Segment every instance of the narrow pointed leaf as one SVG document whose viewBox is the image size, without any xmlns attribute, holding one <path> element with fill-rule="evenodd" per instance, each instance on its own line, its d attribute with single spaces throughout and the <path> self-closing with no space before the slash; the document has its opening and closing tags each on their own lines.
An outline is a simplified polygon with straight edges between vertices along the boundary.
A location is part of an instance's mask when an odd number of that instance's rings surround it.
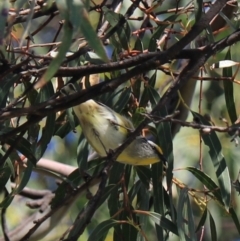
<svg viewBox="0 0 240 241">
<path fill-rule="evenodd" d="M 227 166 L 226 161 L 222 153 L 222 149 L 221 144 L 215 132 L 211 132 L 210 134 L 206 135 L 202 135 L 203 140 L 205 144 L 209 147 L 209 154 L 211 158 L 215 171 L 218 180 L 222 198 L 222 202 L 223 202 L 227 211 L 229 210 L 230 201 L 231 195 L 231 182 L 229 174 L 229 171 Z M 201 123 L 205 125 L 212 125 L 207 121 L 202 116 L 195 112 L 192 112 L 193 115 L 195 119 L 196 119 Z"/>
<path fill-rule="evenodd" d="M 198 178 L 200 182 L 208 188 L 217 199 L 220 203 L 224 204 L 222 200 L 222 198 L 221 193 L 219 188 L 213 180 L 205 173 L 198 169 L 194 167 L 186 167 L 185 169 L 191 172 L 194 176 Z"/>
<path fill-rule="evenodd" d="M 232 123 L 233 124 L 237 119 L 236 107 L 234 97 L 234 86 L 232 81 L 223 81 L 224 90 L 224 94 L 226 103 L 227 110 Z M 223 77 L 232 77 L 233 75 L 232 71 L 232 67 L 228 67 L 223 69 L 222 74 Z M 231 48 L 229 48 L 225 57 L 225 59 L 231 59 Z"/>
<path fill-rule="evenodd" d="M 215 222 L 210 212 L 209 213 L 209 220 L 210 224 L 211 238 L 212 241 L 217 241 L 217 232 Z"/>
<path fill-rule="evenodd" d="M 111 219 L 104 221 L 99 224 L 93 231 L 90 236 L 89 235 L 88 241 L 93 241 L 100 240 L 98 239 L 105 235 L 106 235 L 106 234 L 109 230 L 111 228 L 119 224 L 118 223 L 118 222 L 112 219 Z"/>
<path fill-rule="evenodd" d="M 162 225 L 160 226 L 167 230 L 175 234 L 175 235 L 179 235 L 178 234 L 177 226 L 172 222 L 168 219 L 161 215 L 155 212 L 149 212 L 149 215 L 154 222 L 158 225 Z"/>
</svg>

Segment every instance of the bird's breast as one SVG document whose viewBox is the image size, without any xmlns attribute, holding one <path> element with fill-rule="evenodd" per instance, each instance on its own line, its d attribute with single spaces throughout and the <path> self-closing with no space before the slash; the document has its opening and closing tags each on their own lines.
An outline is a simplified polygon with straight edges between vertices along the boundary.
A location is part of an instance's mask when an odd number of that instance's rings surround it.
<svg viewBox="0 0 240 241">
<path fill-rule="evenodd" d="M 78 107 L 78 111 L 74 110 L 74 111 L 79 113 L 78 117 L 84 134 L 88 141 L 97 153 L 101 156 L 106 156 L 108 151 L 116 149 L 120 144 L 122 144 L 126 137 L 126 130 L 119 131 L 120 128 L 122 128 L 118 123 L 118 119 L 112 118 L 115 117 L 110 114 L 112 113 L 107 113 L 106 111 L 102 112 L 101 109 L 96 109 L 96 107 L 92 106 L 88 104 L 89 105 L 81 105 L 81 108 Z M 102 108 L 98 106 L 97 106 L 97 108 Z"/>
</svg>

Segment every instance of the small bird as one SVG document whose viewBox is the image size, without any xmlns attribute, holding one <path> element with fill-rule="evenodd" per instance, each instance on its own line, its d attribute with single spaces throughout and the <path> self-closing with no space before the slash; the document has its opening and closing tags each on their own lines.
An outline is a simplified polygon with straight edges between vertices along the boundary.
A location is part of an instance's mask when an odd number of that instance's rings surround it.
<svg viewBox="0 0 240 241">
<path fill-rule="evenodd" d="M 108 154 L 110 150 L 114 150 L 124 143 L 130 133 L 134 131 L 134 127 L 131 121 L 127 118 L 117 113 L 110 108 L 103 104 L 90 99 L 90 100 L 73 107 L 74 112 L 78 119 L 82 128 L 82 130 L 86 138 L 92 147 L 98 154 L 99 156 L 104 157 Z M 142 136 L 137 136 L 122 152 L 118 157 L 116 161 L 126 164 L 135 165 L 147 165 L 159 162 L 162 160 L 165 162 L 161 148 L 157 145 L 151 141 Z M 74 92 L 73 88 L 68 85 L 65 87 L 65 91 L 69 94 Z"/>
</svg>

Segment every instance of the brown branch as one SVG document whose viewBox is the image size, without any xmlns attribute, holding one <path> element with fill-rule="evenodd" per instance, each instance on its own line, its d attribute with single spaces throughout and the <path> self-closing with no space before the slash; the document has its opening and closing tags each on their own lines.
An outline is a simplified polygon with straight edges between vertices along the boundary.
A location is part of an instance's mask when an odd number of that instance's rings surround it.
<svg viewBox="0 0 240 241">
<path fill-rule="evenodd" d="M 50 7 L 46 8 L 43 7 L 45 6 L 36 6 L 34 9 L 35 12 L 34 13 L 32 19 L 33 19 L 49 15 L 55 15 L 59 12 L 58 11 L 57 7 L 55 3 L 53 3 Z M 24 9 L 26 10 L 19 11 L 19 12 L 16 18 L 11 24 L 12 26 L 16 24 L 26 22 L 27 18 L 28 18 L 28 14 L 33 10 L 29 9 Z M 10 10 L 10 15 L 12 16 L 16 16 L 16 13 L 11 11 Z"/>
<path fill-rule="evenodd" d="M 75 220 L 72 228 L 68 238 L 63 240 L 68 241 L 72 241 L 77 240 L 79 236 L 83 233 L 86 227 L 90 222 L 93 216 L 99 205 L 99 203 L 102 197 L 107 182 L 109 170 L 110 170 L 114 162 L 114 158 L 111 154 L 106 165 L 106 166 L 102 171 L 100 175 L 100 183 L 98 189 L 96 193 L 91 199 L 88 203 L 85 208 L 83 208 Z"/>
<path fill-rule="evenodd" d="M 131 78 L 145 72 L 158 67 L 164 61 L 164 56 L 166 62 L 168 58 L 167 55 L 168 51 L 162 53 L 162 62 L 153 59 L 145 62 L 132 69 L 128 72 L 110 81 L 100 83 L 96 85 L 92 86 L 88 89 L 70 96 L 57 99 L 52 99 L 48 101 L 41 103 L 37 105 L 26 108 L 17 108 L 8 110 L 8 108 L 2 109 L 0 116 L 0 122 L 10 118 L 19 116 L 28 115 L 32 115 L 32 117 L 25 123 L 17 128 L 6 133 L 2 133 L 0 136 L 0 140 L 2 140 L 16 134 L 25 129 L 32 124 L 38 122 L 53 111 L 57 111 L 62 110 L 81 103 L 87 100 L 108 92 L 114 89 Z M 207 46 L 203 49 L 198 51 L 197 56 L 193 55 L 192 58 L 196 58 L 196 61 L 192 61 L 190 65 L 186 66 L 185 70 L 181 72 L 179 76 L 176 78 L 176 82 L 168 90 L 162 98 L 160 102 L 159 107 L 165 105 L 171 98 L 172 94 L 180 88 L 187 80 L 191 78 L 194 73 L 191 68 L 192 65 L 196 71 L 205 63 L 210 56 L 214 54 L 228 46 L 230 46 L 240 40 L 240 28 L 237 31 L 222 40 L 221 40 L 216 43 Z M 85 75 L 100 72 L 101 66 L 95 66 L 92 68 L 96 68 L 96 71 L 91 71 L 91 73 L 87 71 L 83 74 Z M 143 124 L 142 129 L 148 122 L 148 121 Z M 181 51 L 178 56 L 181 56 Z M 138 130 L 140 130 L 140 126 Z"/>
<path fill-rule="evenodd" d="M 20 241 L 24 241 L 29 239 L 44 222 L 49 218 L 55 215 L 59 216 L 58 217 L 58 221 L 60 219 L 59 215 L 63 216 L 65 214 L 61 213 L 64 211 L 64 213 L 68 210 L 72 203 L 89 188 L 99 183 L 100 181 L 104 186 L 106 183 L 106 178 L 107 173 L 108 173 L 108 169 L 104 168 L 107 172 L 105 172 L 99 176 L 99 174 L 95 177 L 90 178 L 83 184 L 82 185 L 66 195 L 66 197 L 62 200 L 61 204 L 53 207 L 47 212 L 46 211 L 42 217 L 34 221 L 36 222 L 35 223 L 24 236 L 20 240 Z M 63 209 L 63 211 L 60 210 Z M 109 166 L 110 168 L 110 163 Z"/>
<path fill-rule="evenodd" d="M 145 116 L 155 123 L 162 122 L 168 122 L 180 124 L 183 127 L 190 127 L 194 129 L 196 129 L 200 131 L 204 134 L 208 134 L 212 132 L 213 131 L 224 133 L 232 133 L 236 131 L 240 130 L 240 126 L 236 125 L 222 127 L 220 126 L 205 125 L 195 122 L 189 122 L 183 121 L 179 119 L 174 119 L 174 117 L 179 113 L 177 110 L 176 112 L 170 115 L 163 117 L 156 116 L 154 115 L 145 114 Z"/>
</svg>

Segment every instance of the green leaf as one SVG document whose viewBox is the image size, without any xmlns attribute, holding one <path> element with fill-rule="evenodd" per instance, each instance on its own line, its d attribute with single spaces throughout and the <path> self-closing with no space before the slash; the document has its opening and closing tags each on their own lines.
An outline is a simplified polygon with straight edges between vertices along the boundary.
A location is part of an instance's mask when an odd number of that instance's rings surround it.
<svg viewBox="0 0 240 241">
<path fill-rule="evenodd" d="M 155 90 L 152 86 L 148 86 L 147 89 L 149 93 L 148 96 L 149 96 L 149 100 L 151 103 L 153 108 L 156 106 L 160 99 L 160 95 L 159 95 L 158 91 Z"/>
<path fill-rule="evenodd" d="M 161 225 L 161 227 L 175 234 L 175 235 L 179 235 L 178 234 L 177 226 L 172 222 L 168 219 L 158 213 L 154 212 L 149 212 L 149 216 L 157 225 Z"/>
<path fill-rule="evenodd" d="M 1 1 L 0 2 L 0 12 L 1 10 L 0 19 L 0 40 L 1 46 L 0 44 L 0 49 L 4 49 L 3 48 L 4 45 L 1 43 L 4 43 L 4 38 L 6 37 L 5 35 L 5 31 L 7 23 L 8 12 L 10 7 L 10 4 L 8 0 L 3 0 Z"/>
<path fill-rule="evenodd" d="M 229 210 L 230 201 L 231 195 L 231 182 L 229 174 L 229 171 L 224 157 L 222 153 L 222 149 L 221 144 L 215 132 L 211 132 L 210 134 L 206 135 L 202 135 L 203 140 L 205 144 L 209 147 L 209 154 L 211 158 L 215 171 L 218 180 L 222 198 L 222 200 L 224 204 L 227 211 Z M 191 112 L 196 120 L 200 123 L 206 125 L 212 125 L 207 121 L 202 117 L 202 116 L 195 112 Z"/>
<path fill-rule="evenodd" d="M 101 200 L 100 200 L 98 205 L 100 206 L 104 203 L 105 203 L 110 194 L 112 194 L 112 192 L 117 192 L 118 190 L 118 185 L 110 185 L 106 187 L 105 188 L 102 195 Z"/>
<path fill-rule="evenodd" d="M 79 121 L 77 117 L 75 116 L 72 108 L 70 108 L 66 110 L 67 118 L 69 122 L 68 121 L 69 126 L 70 124 L 71 130 L 74 130 L 76 126 L 80 125 L 79 124 Z"/>
<path fill-rule="evenodd" d="M 154 88 L 156 83 L 157 71 L 154 71 L 153 75 L 150 77 L 149 82 L 148 82 L 151 87 Z"/>
<path fill-rule="evenodd" d="M 136 50 L 140 50 L 138 51 L 143 52 L 144 46 L 143 48 L 143 44 L 140 38 L 137 38 L 135 42 L 135 45 L 133 49 Z"/>
<path fill-rule="evenodd" d="M 131 30 L 127 21 L 126 21 L 124 25 L 120 28 L 117 31 L 117 33 L 119 37 L 120 43 L 123 49 L 128 50 L 129 50 L 129 46 L 130 44 L 129 42 L 130 38 L 130 34 Z"/>
<path fill-rule="evenodd" d="M 19 78 L 19 76 L 17 75 L 11 76 L 13 75 L 8 75 L 8 77 L 7 77 L 1 81 L 0 90 L 0 108 L 4 108 L 6 105 L 7 98 L 9 93 L 10 88 L 12 87 L 14 83 L 16 83 Z"/>
<path fill-rule="evenodd" d="M 186 198 L 188 194 L 188 190 L 186 188 L 181 190 L 180 189 L 180 194 L 178 202 L 177 213 L 177 223 L 178 233 L 181 241 L 182 240 L 186 240 L 185 227 L 185 219 L 183 214 L 185 202 L 186 202 Z"/>
<path fill-rule="evenodd" d="M 132 177 L 131 175 L 133 168 L 133 166 L 131 165 L 127 165 L 125 166 L 124 175 L 124 181 L 126 189 L 128 190 L 129 186 L 131 186 L 132 180 L 131 181 Z"/>
<path fill-rule="evenodd" d="M 186 167 L 185 169 L 189 171 L 202 182 L 202 184 L 206 186 L 212 193 L 217 199 L 221 204 L 224 204 L 222 200 L 222 198 L 221 193 L 219 188 L 215 183 L 207 174 L 196 168 L 192 167 Z"/>
<path fill-rule="evenodd" d="M 128 197 L 131 204 L 132 203 L 134 199 L 137 195 L 139 192 L 141 188 L 142 190 L 142 185 L 143 185 L 141 181 L 139 180 L 135 183 L 133 184 L 135 185 L 133 185 L 128 193 Z"/>
<path fill-rule="evenodd" d="M 32 104 L 36 103 L 36 100 L 38 96 L 38 91 L 33 88 L 32 87 L 32 83 L 28 82 L 30 81 L 23 80 L 24 88 L 25 86 L 25 91 L 27 91 L 26 95 L 30 103 Z"/>
<path fill-rule="evenodd" d="M 169 122 L 162 122 L 155 124 L 156 126 L 157 135 L 156 138 L 156 144 L 158 144 L 162 150 L 163 152 L 164 157 L 166 158 L 168 163 L 167 162 L 168 167 L 166 171 L 167 186 L 169 190 L 170 189 L 172 185 L 172 181 L 173 173 L 172 174 L 174 164 L 173 149 L 172 137 L 172 133 L 171 126 Z M 155 114 L 160 117 L 160 118 L 165 116 L 168 114 L 167 111 L 166 107 L 160 108 L 162 109 Z"/>
<path fill-rule="evenodd" d="M 236 25 L 235 27 L 234 25 L 231 20 L 231 19 L 228 18 L 223 12 L 224 11 L 220 11 L 219 14 L 226 22 L 228 27 L 229 25 L 230 27 L 232 30 L 232 31 L 236 31 L 237 29 Z M 234 3 L 233 5 L 230 6 L 233 7 Z M 237 11 L 237 8 L 236 9 Z"/>
<path fill-rule="evenodd" d="M 201 17 L 203 13 L 202 11 L 203 1 L 201 0 L 194 0 L 195 17 L 195 22 L 198 22 Z"/>
<path fill-rule="evenodd" d="M 160 214 L 163 216 L 165 212 L 164 207 L 164 199 L 162 182 L 163 176 L 163 163 L 161 162 L 159 163 L 157 163 L 153 164 L 151 168 L 152 172 L 152 178 L 153 190 L 154 206 L 154 210 L 155 212 Z M 162 226 L 156 226 L 155 224 L 158 240 L 163 240 L 163 230 Z"/>
<path fill-rule="evenodd" d="M 139 106 L 144 107 L 146 106 L 149 101 L 150 101 L 150 102 L 152 106 L 152 108 L 156 106 L 160 99 L 160 96 L 158 92 L 149 84 L 145 86 L 143 93 L 141 97 L 140 103 Z M 154 74 L 153 77 L 154 79 Z M 153 83 L 153 78 L 152 81 Z"/>
<path fill-rule="evenodd" d="M 135 169 L 137 172 L 139 178 L 144 185 L 148 188 L 149 188 L 149 184 L 151 180 L 152 176 L 151 169 L 150 169 L 146 166 L 136 166 Z"/>
<path fill-rule="evenodd" d="M 51 140 L 54 133 L 55 121 L 56 115 L 54 111 L 53 113 L 49 114 L 46 119 L 46 123 L 42 130 L 42 135 L 39 141 L 38 142 L 35 152 L 36 159 L 38 160 L 42 157 L 46 150 L 48 145 Z M 37 103 L 41 103 L 50 99 L 50 98 L 54 93 L 54 91 L 53 86 L 51 82 L 48 82 L 40 91 L 38 96 L 36 100 Z"/>
<path fill-rule="evenodd" d="M 32 171 L 33 167 L 33 165 L 28 159 L 27 163 L 27 167 L 24 170 L 22 175 L 21 180 L 17 188 L 12 191 L 0 204 L 0 208 L 7 208 L 11 203 L 15 195 L 16 194 L 20 193 L 27 184 L 31 176 Z"/>
<path fill-rule="evenodd" d="M 138 231 L 136 227 L 135 227 L 137 222 L 136 215 L 135 213 L 131 213 L 131 217 L 127 211 L 122 211 L 120 215 L 120 220 L 125 220 L 129 222 L 125 224 L 122 224 L 121 227 L 122 231 L 121 235 L 123 240 L 125 241 L 129 241 L 136 240 L 138 233 Z M 134 209 L 130 206 L 129 208 L 132 210 Z"/>
<path fill-rule="evenodd" d="M 117 49 L 121 50 L 121 48 L 128 50 L 129 48 L 129 43 L 131 32 L 128 22 L 127 22 L 122 14 L 116 13 L 104 6 L 102 9 L 106 18 L 106 20 L 110 23 L 111 27 L 107 32 L 106 35 L 109 35 L 112 43 Z"/>
<path fill-rule="evenodd" d="M 136 108 L 135 112 L 132 117 L 132 121 L 135 127 L 137 127 L 144 119 L 145 118 L 144 115 L 146 112 L 145 108 L 141 107 L 137 107 L 139 108 Z"/>
<path fill-rule="evenodd" d="M 135 80 L 132 85 L 132 91 L 135 98 L 139 101 L 140 99 L 140 94 L 142 93 L 141 88 L 142 84 L 142 80 L 140 76 L 136 76 L 135 79 Z"/>
<path fill-rule="evenodd" d="M 56 207 L 62 203 L 67 194 L 72 191 L 73 193 L 74 188 L 75 188 L 79 185 L 84 181 L 82 175 L 81 177 L 80 172 L 78 168 L 75 169 L 75 170 L 68 175 L 67 179 L 60 184 L 55 192 L 55 195 L 52 201 L 51 202 L 51 207 L 52 209 Z"/>
<path fill-rule="evenodd" d="M 11 175 L 12 174 L 11 169 L 8 165 L 6 165 L 0 169 L 0 192 L 2 192 L 4 190 L 5 186 L 7 183 Z"/>
<path fill-rule="evenodd" d="M 216 226 L 213 218 L 210 212 L 209 213 L 209 220 L 210 224 L 211 238 L 212 241 L 217 241 L 218 239 L 217 240 L 217 235 Z"/>
<path fill-rule="evenodd" d="M 88 239 L 88 241 L 96 241 L 103 236 L 106 235 L 106 234 L 109 230 L 111 228 L 119 224 L 118 223 L 116 220 L 110 219 L 105 221 L 104 221 L 99 224 L 93 231 L 90 235 Z"/>
<path fill-rule="evenodd" d="M 73 130 L 72 126 L 70 125 L 70 121 L 67 121 L 66 123 L 65 116 L 66 116 L 65 113 L 62 113 L 56 120 L 54 134 L 52 134 L 61 137 L 59 138 L 64 138 L 69 132 Z M 72 117 L 74 118 L 73 113 L 72 115 L 72 111 L 68 111 L 71 112 Z M 65 124 L 62 124 L 63 123 Z M 75 125 L 74 126 L 75 128 Z"/>
<path fill-rule="evenodd" d="M 231 208 L 229 209 L 229 213 L 230 213 L 232 218 L 239 233 L 240 235 L 240 224 L 237 216 L 236 213 L 233 208 Z"/>
<path fill-rule="evenodd" d="M 118 98 L 117 102 L 114 105 L 114 110 L 119 113 L 121 113 L 126 106 L 129 101 L 129 100 L 131 96 L 131 88 L 124 88 L 124 89 L 121 94 Z"/>
<path fill-rule="evenodd" d="M 186 202 L 188 218 L 187 221 L 188 219 L 188 233 L 189 233 L 188 235 L 191 241 L 197 241 L 197 239 L 195 231 L 194 219 L 193 214 L 192 208 L 189 197 L 187 194 L 186 198 Z"/>
<path fill-rule="evenodd" d="M 105 63 L 96 53 L 92 52 L 87 52 L 85 56 L 86 57 L 85 60 L 92 64 L 96 64 L 97 65 Z"/>
<path fill-rule="evenodd" d="M 198 232 L 204 225 L 206 221 L 207 215 L 207 208 L 205 208 L 205 209 L 200 220 L 195 232 Z"/>
<path fill-rule="evenodd" d="M 79 138 L 77 152 L 77 157 L 78 165 L 80 170 L 87 170 L 88 166 L 88 153 L 89 155 L 88 147 L 88 145 L 89 147 L 88 142 L 83 134 L 82 132 Z"/>
<path fill-rule="evenodd" d="M 39 81 L 35 84 L 35 88 L 39 88 L 45 85 L 55 74 L 58 70 L 62 62 L 65 58 L 65 56 L 71 45 L 72 41 L 73 29 L 70 22 L 69 10 L 63 0 L 57 0 L 56 3 L 59 9 L 61 14 L 64 15 L 65 19 L 63 26 L 63 31 L 64 31 L 63 35 L 62 42 L 59 49 L 58 48 L 58 53 L 56 57 L 52 60 L 47 70 L 43 75 Z M 74 9 L 74 5 L 72 1 L 67 1 L 68 5 L 70 5 L 70 9 L 72 10 Z M 79 14 L 79 18 L 80 16 L 82 14 Z"/>
<path fill-rule="evenodd" d="M 22 191 L 23 189 L 27 184 L 30 179 L 32 172 L 33 168 L 33 164 L 28 158 L 27 165 L 27 166 L 24 171 L 23 176 L 22 175 L 21 181 L 17 188 L 17 189 L 13 192 L 17 194 L 18 193 Z"/>
<path fill-rule="evenodd" d="M 236 107 L 234 99 L 234 90 L 233 88 L 234 86 L 232 81 L 227 81 L 225 80 L 223 81 L 224 93 L 226 104 L 227 110 L 232 123 L 233 124 L 237 119 Z M 222 72 L 222 76 L 225 77 L 232 77 L 233 75 L 232 71 L 232 67 L 227 67 L 229 68 L 223 68 Z M 231 49 L 229 48 L 226 54 L 225 59 L 232 59 L 231 53 Z"/>
<path fill-rule="evenodd" d="M 170 25 L 172 21 L 175 21 L 178 16 L 177 14 L 174 14 L 164 20 L 162 21 L 166 22 L 170 22 L 168 24 L 164 24 L 159 26 L 158 27 L 154 32 L 151 37 L 150 41 L 149 42 L 148 51 L 151 52 L 155 52 L 157 48 L 157 41 L 164 32 L 168 25 Z"/>
<path fill-rule="evenodd" d="M 213 34 L 212 29 L 210 25 L 208 25 L 205 30 L 206 30 L 206 35 L 209 42 L 209 43 L 213 44 L 211 43 L 214 43 L 215 39 Z"/>
<path fill-rule="evenodd" d="M 11 203 L 14 197 L 15 196 L 11 194 L 7 196 L 0 204 L 0 208 L 7 208 Z"/>
<path fill-rule="evenodd" d="M 78 18 L 77 20 L 80 24 L 80 29 L 85 38 L 89 45 L 96 53 L 100 58 L 106 62 L 109 62 L 106 52 L 101 41 L 97 35 L 91 24 L 89 19 L 88 14 L 83 4 L 81 4 L 79 5 L 78 14 Z"/>
<path fill-rule="evenodd" d="M 8 138 L 5 142 L 10 145 L 10 146 L 15 145 L 15 149 L 16 149 L 20 152 L 35 166 L 37 162 L 37 160 L 34 155 L 31 149 L 31 145 L 25 138 L 21 137 L 19 141 L 16 144 L 16 137 L 10 137 L 12 138 Z"/>
<path fill-rule="evenodd" d="M 111 170 L 109 180 L 109 185 L 119 186 L 120 184 L 119 182 L 122 176 L 124 169 L 124 165 L 120 163 L 116 162 L 115 162 Z M 113 190 L 108 200 L 108 207 L 110 215 L 111 216 L 112 216 L 118 212 L 118 211 L 121 206 L 121 204 L 119 198 L 119 192 L 117 188 Z"/>
<path fill-rule="evenodd" d="M 141 189 L 137 191 L 137 203 L 138 209 L 144 211 L 148 211 L 150 207 L 149 208 L 150 202 L 150 198 L 151 198 L 149 190 L 146 188 L 147 187 L 140 182 L 139 181 L 140 185 L 138 185 L 140 188 Z M 149 225 L 148 219 L 150 218 L 146 215 L 141 215 L 139 212 L 138 217 L 139 223 L 141 226 L 142 232 L 144 233 L 148 233 L 149 227 L 148 223 Z M 145 240 L 143 236 L 139 232 L 138 239 L 136 240 L 141 241 Z M 157 224 L 161 223 L 159 222 L 161 221 L 157 220 Z"/>
</svg>

